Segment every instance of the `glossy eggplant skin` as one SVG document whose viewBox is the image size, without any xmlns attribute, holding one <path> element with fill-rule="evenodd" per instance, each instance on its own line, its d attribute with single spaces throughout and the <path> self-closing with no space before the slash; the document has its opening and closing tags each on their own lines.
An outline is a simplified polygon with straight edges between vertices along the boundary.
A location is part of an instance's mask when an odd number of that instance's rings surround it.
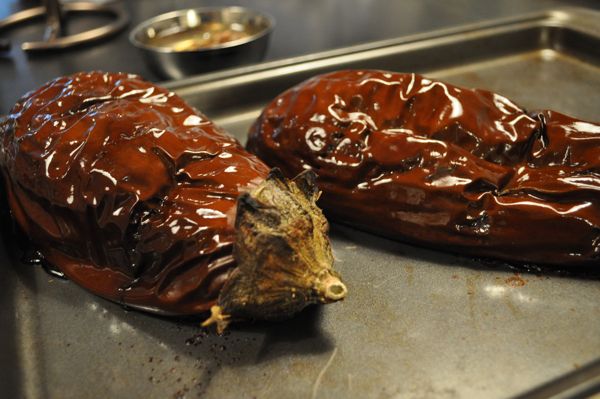
<svg viewBox="0 0 600 399">
<path fill-rule="evenodd" d="M 286 91 L 268 105 L 251 128 L 247 148 L 271 166 L 278 166 L 289 176 L 306 169 L 315 170 L 323 194 L 319 203 L 331 218 L 386 236 L 479 257 L 493 258 L 520 264 L 556 265 L 561 267 L 600 266 L 600 125 L 583 121 L 552 111 L 529 112 L 503 96 L 484 90 L 465 89 L 418 75 L 369 70 L 350 70 L 317 76 Z"/>
<path fill-rule="evenodd" d="M 235 265 L 232 250 L 235 238 L 234 225 L 237 197 L 264 180 L 270 169 L 254 156 L 246 152 L 240 144 L 173 93 L 129 74 L 92 72 L 58 78 L 22 98 L 0 125 L 0 166 L 6 185 L 12 215 L 47 262 L 61 271 L 70 279 L 100 296 L 135 307 L 160 313 L 181 315 L 202 313 L 213 306 L 229 273 Z"/>
</svg>

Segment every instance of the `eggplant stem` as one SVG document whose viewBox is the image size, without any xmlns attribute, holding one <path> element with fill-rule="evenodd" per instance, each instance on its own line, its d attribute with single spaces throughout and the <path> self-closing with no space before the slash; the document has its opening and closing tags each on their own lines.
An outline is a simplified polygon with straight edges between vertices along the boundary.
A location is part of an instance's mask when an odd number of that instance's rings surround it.
<svg viewBox="0 0 600 399">
<path fill-rule="evenodd" d="M 315 175 L 311 172 L 302 173 L 293 180 L 289 180 L 275 168 L 261 184 L 249 192 L 242 194 L 238 199 L 235 225 L 236 233 L 233 255 L 237 265 L 230 273 L 219 295 L 216 306 L 211 309 L 212 315 L 203 323 L 204 327 L 215 323 L 219 332 L 223 331 L 230 322 L 244 320 L 279 320 L 289 318 L 311 304 L 332 303 L 343 299 L 347 293 L 347 289 L 333 268 L 333 255 L 327 234 L 328 224 L 320 209 L 315 205 L 320 192 L 315 184 Z"/>
<path fill-rule="evenodd" d="M 217 305 L 211 306 L 211 314 L 209 318 L 202 322 L 201 327 L 208 327 L 212 325 L 216 324 L 216 329 L 218 334 L 221 335 L 230 323 L 230 316 L 222 312 L 222 308 Z"/>
<path fill-rule="evenodd" d="M 342 299 L 346 296 L 347 292 L 347 288 L 338 277 L 330 274 L 329 273 L 327 277 L 321 284 L 319 290 L 325 302 L 333 302 L 338 301 Z"/>
</svg>

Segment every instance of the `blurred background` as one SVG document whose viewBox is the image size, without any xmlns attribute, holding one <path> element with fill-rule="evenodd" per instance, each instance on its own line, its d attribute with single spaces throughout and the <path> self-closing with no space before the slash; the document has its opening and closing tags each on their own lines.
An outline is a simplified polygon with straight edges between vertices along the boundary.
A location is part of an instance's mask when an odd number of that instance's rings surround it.
<svg viewBox="0 0 600 399">
<path fill-rule="evenodd" d="M 87 46 L 61 51 L 54 51 L 44 54 L 25 54 L 17 44 L 26 40 L 40 39 L 45 29 L 42 23 L 25 24 L 13 29 L 0 30 L 0 37 L 14 42 L 11 50 L 0 53 L 0 112 L 4 112 L 24 93 L 55 77 L 83 70 L 123 71 L 140 74 L 149 80 L 160 81 L 160 77 L 154 74 L 143 61 L 138 51 L 128 42 L 128 34 L 138 23 L 159 14 L 178 9 L 209 6 L 240 5 L 271 14 L 277 21 L 265 59 L 273 60 L 378 40 L 391 38 L 489 19 L 505 17 L 560 7 L 583 7 L 600 9 L 600 0 L 496 0 L 492 1 L 472 0 L 279 0 L 135 0 L 116 1 L 126 10 L 131 20 L 127 27 L 116 36 Z M 69 31 L 76 32 L 100 25 L 109 21 L 106 16 L 75 16 L 68 20 Z M 20 10 L 40 5 L 40 1 L 26 0 L 1 0 L 0 5 L 0 19 Z"/>
</svg>

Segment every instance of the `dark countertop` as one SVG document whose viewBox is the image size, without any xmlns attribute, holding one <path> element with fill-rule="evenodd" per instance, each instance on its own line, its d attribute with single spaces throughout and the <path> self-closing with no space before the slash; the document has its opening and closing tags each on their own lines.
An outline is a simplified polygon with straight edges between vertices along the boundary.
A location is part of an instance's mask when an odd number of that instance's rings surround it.
<svg viewBox="0 0 600 399">
<path fill-rule="evenodd" d="M 246 0 L 237 4 L 267 12 L 274 16 L 277 22 L 266 58 L 270 60 L 305 54 L 372 41 L 396 37 L 489 19 L 560 7 L 586 7 L 600 9 L 600 2 L 593 0 L 504 0 L 492 1 L 470 0 L 395 0 Z M 83 70 L 125 71 L 140 74 L 151 80 L 159 80 L 144 64 L 136 49 L 129 44 L 127 34 L 137 23 L 158 14 L 177 9 L 192 7 L 236 4 L 230 1 L 218 0 L 195 1 L 191 0 L 130 0 L 122 2 L 131 15 L 131 22 L 127 29 L 111 39 L 86 47 L 59 52 L 26 56 L 16 45 L 11 51 L 0 56 L 0 112 L 6 112 L 22 94 L 55 77 Z M 19 42 L 26 38 L 40 37 L 42 33 L 41 25 L 26 25 L 9 32 L 2 33 L 2 37 L 12 38 Z M 15 11 L 36 4 L 30 0 L 3 0 L 0 4 L 0 17 L 4 17 Z M 89 20 L 75 20 L 71 27 L 75 30 L 90 24 Z"/>
</svg>

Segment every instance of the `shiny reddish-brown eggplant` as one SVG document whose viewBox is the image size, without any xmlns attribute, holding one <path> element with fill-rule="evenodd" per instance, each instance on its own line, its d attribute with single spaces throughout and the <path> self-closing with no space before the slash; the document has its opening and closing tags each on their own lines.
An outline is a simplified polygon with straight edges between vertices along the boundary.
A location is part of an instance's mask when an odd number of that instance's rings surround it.
<svg viewBox="0 0 600 399">
<path fill-rule="evenodd" d="M 292 181 L 273 171 L 205 117 L 174 94 L 132 75 L 93 72 L 58 78 L 22 98 L 0 125 L 0 166 L 6 185 L 9 205 L 15 220 L 48 262 L 74 281 L 101 296 L 148 311 L 180 315 L 201 313 L 218 304 L 216 322 L 228 317 L 275 319 L 284 317 L 313 302 L 329 302 L 345 296 L 345 288 L 331 268 L 333 258 L 326 234 L 327 223 L 315 204 L 318 193 L 311 175 L 305 174 Z"/>
<path fill-rule="evenodd" d="M 367 70 L 335 72 L 313 78 L 283 93 L 269 104 L 251 129 L 247 148 L 272 166 L 277 166 L 290 176 L 307 169 L 315 170 L 323 196 L 319 204 L 334 218 L 384 235 L 478 256 L 489 257 L 515 262 L 569 266 L 600 266 L 600 125 L 579 120 L 551 111 L 528 112 L 508 99 L 490 91 L 465 89 L 417 75 Z"/>
</svg>

